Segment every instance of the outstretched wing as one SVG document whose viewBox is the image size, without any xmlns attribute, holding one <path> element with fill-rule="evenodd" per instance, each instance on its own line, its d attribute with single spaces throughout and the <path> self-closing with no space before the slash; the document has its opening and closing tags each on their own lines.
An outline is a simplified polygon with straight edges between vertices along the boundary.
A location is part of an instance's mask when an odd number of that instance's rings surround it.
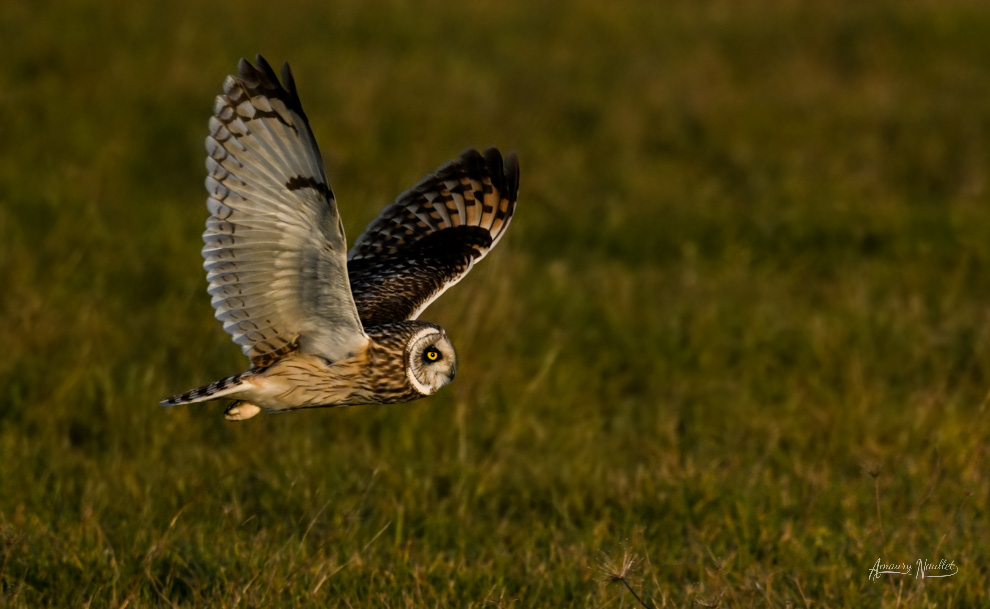
<svg viewBox="0 0 990 609">
<path fill-rule="evenodd" d="M 482 154 L 475 150 L 466 150 L 459 158 L 442 166 L 383 210 L 356 241 L 348 256 L 348 268 L 353 296 L 362 322 L 367 326 L 415 318 L 444 291 L 459 281 L 502 237 L 510 222 L 516 203 L 519 180 L 519 164 L 513 152 L 504 161 L 498 150 L 490 147 Z"/>
<path fill-rule="evenodd" d="M 256 366 L 265 365 L 296 348 L 337 361 L 361 349 L 367 342 L 349 287 L 346 263 L 346 240 L 318 148 L 304 113 L 287 62 L 282 69 L 284 88 L 268 63 L 258 55 L 257 68 L 242 58 L 238 65 L 239 76 L 228 76 L 217 99 L 206 140 L 208 177 L 206 181 L 209 212 L 202 253 L 216 317 Z"/>
</svg>

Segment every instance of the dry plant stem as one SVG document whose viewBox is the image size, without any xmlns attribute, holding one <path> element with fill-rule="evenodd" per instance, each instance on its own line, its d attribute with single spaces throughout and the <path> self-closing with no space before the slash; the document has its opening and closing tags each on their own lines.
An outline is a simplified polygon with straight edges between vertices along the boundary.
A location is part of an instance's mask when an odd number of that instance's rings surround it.
<svg viewBox="0 0 990 609">
<path fill-rule="evenodd" d="M 646 609 L 650 609 L 649 607 L 636 592 L 631 586 L 625 578 L 620 580 L 639 603 L 641 605 Z"/>
<path fill-rule="evenodd" d="M 883 523 L 881 514 L 880 499 L 878 476 L 873 476 L 874 481 L 875 499 L 875 503 L 881 539 L 881 549 L 885 562 L 887 561 L 886 550 L 886 544 Z"/>
<path fill-rule="evenodd" d="M 602 562 L 601 567 L 606 577 L 606 581 L 611 583 L 622 582 L 629 591 L 644 608 L 649 609 L 649 607 L 630 585 L 627 579 L 628 575 L 632 572 L 637 560 L 636 556 L 624 551 L 620 564 L 613 566 L 607 558 Z"/>
<path fill-rule="evenodd" d="M 882 517 L 881 512 L 880 500 L 879 479 L 880 471 L 879 466 L 877 468 L 869 471 L 869 473 L 873 479 L 874 483 L 875 504 L 881 541 L 881 554 L 886 564 L 888 561 L 886 551 L 886 543 Z M 894 580 L 894 576 L 889 573 L 888 578 L 892 583 Z"/>
</svg>

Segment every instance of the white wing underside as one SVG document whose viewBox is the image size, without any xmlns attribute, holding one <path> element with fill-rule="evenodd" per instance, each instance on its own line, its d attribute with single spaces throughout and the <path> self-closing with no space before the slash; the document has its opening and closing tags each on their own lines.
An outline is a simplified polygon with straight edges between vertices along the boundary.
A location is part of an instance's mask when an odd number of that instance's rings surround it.
<svg viewBox="0 0 990 609">
<path fill-rule="evenodd" d="M 301 107 L 287 66 L 283 68 L 284 89 L 269 66 L 259 58 L 259 69 L 241 60 L 239 78 L 228 77 L 217 99 L 206 142 L 208 206 L 210 212 L 202 252 L 216 317 L 257 366 L 296 348 L 334 360 L 344 359 L 368 344 L 350 290 L 346 264 L 346 241 L 318 148 Z"/>
</svg>

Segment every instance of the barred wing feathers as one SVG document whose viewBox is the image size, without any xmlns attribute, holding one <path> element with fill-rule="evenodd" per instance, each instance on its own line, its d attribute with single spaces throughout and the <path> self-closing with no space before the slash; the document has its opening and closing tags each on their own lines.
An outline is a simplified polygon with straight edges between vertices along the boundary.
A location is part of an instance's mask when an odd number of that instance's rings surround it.
<svg viewBox="0 0 990 609">
<path fill-rule="evenodd" d="M 442 166 L 383 210 L 355 242 L 348 256 L 348 268 L 353 296 L 362 321 L 367 326 L 415 318 L 433 301 L 463 277 L 503 236 L 511 220 L 518 194 L 519 166 L 515 153 L 509 153 L 504 162 L 498 150 L 489 147 L 483 154 L 475 150 L 467 150 L 457 159 Z"/>
<path fill-rule="evenodd" d="M 216 103 L 206 143 L 210 216 L 204 236 L 203 258 L 216 317 L 255 366 L 264 366 L 295 348 L 338 361 L 368 344 L 350 290 L 346 265 L 346 240 L 320 154 L 298 96 L 288 63 L 282 67 L 283 87 L 269 64 L 259 55 L 256 67 L 242 58 L 238 66 L 239 76 L 229 76 Z"/>
</svg>

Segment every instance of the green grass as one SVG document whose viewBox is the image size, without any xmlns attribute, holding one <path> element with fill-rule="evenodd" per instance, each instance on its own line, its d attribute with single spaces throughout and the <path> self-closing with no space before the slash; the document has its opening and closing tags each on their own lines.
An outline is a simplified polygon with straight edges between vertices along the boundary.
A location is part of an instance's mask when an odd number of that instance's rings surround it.
<svg viewBox="0 0 990 609">
<path fill-rule="evenodd" d="M 272 2 L 51 3 L 11 0 L 0 8 L 0 280 L 0 605 L 12 607 L 639 607 L 623 584 L 608 584 L 601 564 L 639 557 L 627 582 L 652 607 L 974 607 L 990 598 L 990 427 L 987 423 L 990 382 L 990 7 L 967 0 L 572 2 L 314 2 L 277 10 Z M 160 410 L 159 398 L 242 370 L 246 362 L 212 318 L 198 251 L 205 212 L 203 141 L 212 100 L 241 55 L 291 61 L 352 238 L 394 196 L 467 146 L 518 150 L 523 172 L 517 219 L 497 250 L 423 316 L 447 328 L 461 361 L 459 378 L 435 397 L 408 405 L 309 411 L 227 424 L 218 404 Z M 960 572 L 950 579 L 867 578 L 878 557 L 890 562 L 955 560 Z"/>
</svg>

